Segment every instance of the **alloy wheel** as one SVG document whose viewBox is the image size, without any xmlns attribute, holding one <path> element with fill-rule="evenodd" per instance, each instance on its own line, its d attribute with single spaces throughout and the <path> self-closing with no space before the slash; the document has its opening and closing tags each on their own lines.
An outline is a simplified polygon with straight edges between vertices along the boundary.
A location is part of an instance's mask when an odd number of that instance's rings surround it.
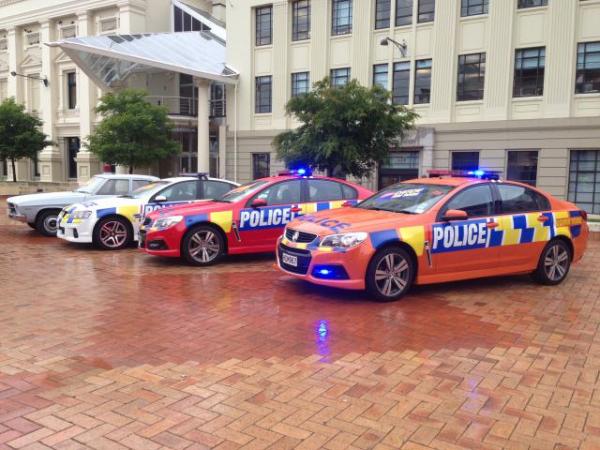
<svg viewBox="0 0 600 450">
<path fill-rule="evenodd" d="M 549 248 L 544 259 L 544 269 L 547 277 L 552 281 L 557 281 L 563 278 L 567 274 L 569 263 L 569 255 L 567 250 L 562 245 L 556 244 Z"/>
<path fill-rule="evenodd" d="M 48 234 L 56 234 L 57 232 L 58 223 L 57 216 L 53 215 L 49 215 L 44 218 L 43 223 L 44 231 L 45 229 Z"/>
<path fill-rule="evenodd" d="M 196 261 L 205 264 L 210 262 L 219 256 L 221 250 L 219 241 L 215 233 L 209 230 L 199 230 L 191 236 L 189 243 L 189 255 Z"/>
<path fill-rule="evenodd" d="M 393 297 L 400 294 L 406 287 L 409 282 L 410 272 L 410 267 L 408 262 L 402 255 L 395 253 L 389 253 L 382 258 L 378 264 L 375 271 L 375 283 L 380 293 L 387 297 Z"/>
<path fill-rule="evenodd" d="M 127 240 L 128 234 L 126 227 L 122 222 L 118 221 L 108 221 L 102 225 L 100 229 L 100 240 L 102 244 L 108 248 L 114 249 L 123 246 Z"/>
</svg>

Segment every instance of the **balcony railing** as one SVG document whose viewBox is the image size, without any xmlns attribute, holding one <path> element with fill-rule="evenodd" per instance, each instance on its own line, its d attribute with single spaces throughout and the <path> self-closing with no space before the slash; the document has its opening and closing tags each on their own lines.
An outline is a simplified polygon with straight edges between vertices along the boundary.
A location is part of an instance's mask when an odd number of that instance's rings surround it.
<svg viewBox="0 0 600 450">
<path fill-rule="evenodd" d="M 197 99 L 188 97 L 168 96 L 148 96 L 147 98 L 150 103 L 157 105 L 164 106 L 167 108 L 169 115 L 195 117 L 197 117 Z M 224 100 L 210 100 L 210 118 L 224 117 L 226 109 Z"/>
</svg>

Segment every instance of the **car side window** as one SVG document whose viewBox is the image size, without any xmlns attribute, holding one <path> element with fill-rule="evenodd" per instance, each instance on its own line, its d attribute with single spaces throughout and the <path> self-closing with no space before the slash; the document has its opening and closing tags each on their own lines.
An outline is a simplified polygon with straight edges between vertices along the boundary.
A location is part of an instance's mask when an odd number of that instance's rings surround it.
<svg viewBox="0 0 600 450">
<path fill-rule="evenodd" d="M 344 200 L 356 199 L 358 198 L 358 194 L 357 190 L 352 187 L 349 186 L 342 183 L 343 197 Z"/>
<path fill-rule="evenodd" d="M 168 202 L 187 201 L 197 200 L 197 183 L 196 179 L 191 181 L 185 181 L 174 184 L 164 189 L 156 194 L 155 197 L 160 196 L 164 196 Z"/>
<path fill-rule="evenodd" d="M 127 195 L 129 192 L 129 179 L 108 179 L 100 189 L 98 190 L 97 195 Z"/>
<path fill-rule="evenodd" d="M 449 210 L 458 210 L 465 211 L 469 217 L 481 217 L 493 215 L 493 200 L 491 188 L 488 184 L 483 184 L 467 188 L 458 193 L 448 201 L 443 209 L 444 213 Z"/>
<path fill-rule="evenodd" d="M 310 179 L 308 182 L 308 202 L 314 202 L 331 201 L 344 199 L 343 198 L 342 184 L 334 181 L 317 179 Z"/>
<path fill-rule="evenodd" d="M 134 179 L 133 181 L 132 179 L 132 191 L 134 191 L 141 187 L 142 187 L 152 182 L 149 180 L 138 179 Z"/>
<path fill-rule="evenodd" d="M 210 181 L 203 181 L 204 198 L 208 199 L 212 199 L 219 198 L 223 195 L 228 192 L 236 186 L 229 183 L 218 181 Z"/>
<path fill-rule="evenodd" d="M 532 190 L 522 186 L 506 184 L 497 184 L 497 188 L 499 193 L 501 208 L 502 213 L 509 214 L 513 213 L 539 211 L 549 209 L 548 201 L 536 192 Z"/>
<path fill-rule="evenodd" d="M 293 204 L 301 203 L 301 180 L 293 180 L 291 181 L 287 181 L 275 184 L 265 189 L 253 197 L 252 201 L 256 199 L 262 199 L 266 200 L 268 206 L 274 205 Z"/>
</svg>

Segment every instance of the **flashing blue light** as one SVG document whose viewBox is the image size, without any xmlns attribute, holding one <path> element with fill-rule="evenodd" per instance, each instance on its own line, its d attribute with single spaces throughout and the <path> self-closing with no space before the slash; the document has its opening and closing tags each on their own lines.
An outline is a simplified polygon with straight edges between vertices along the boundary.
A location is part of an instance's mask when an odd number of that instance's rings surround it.
<svg viewBox="0 0 600 450">
<path fill-rule="evenodd" d="M 473 170 L 471 171 L 467 171 L 468 175 L 473 175 L 480 178 L 484 176 L 485 175 L 485 171 L 481 170 Z"/>
<path fill-rule="evenodd" d="M 317 272 L 321 275 L 322 275 L 326 276 L 331 274 L 332 273 L 331 270 L 327 269 L 321 269 Z"/>
<path fill-rule="evenodd" d="M 306 175 L 307 171 L 305 170 L 307 169 L 301 168 L 297 170 L 297 174 L 302 176 L 305 175 Z"/>
</svg>

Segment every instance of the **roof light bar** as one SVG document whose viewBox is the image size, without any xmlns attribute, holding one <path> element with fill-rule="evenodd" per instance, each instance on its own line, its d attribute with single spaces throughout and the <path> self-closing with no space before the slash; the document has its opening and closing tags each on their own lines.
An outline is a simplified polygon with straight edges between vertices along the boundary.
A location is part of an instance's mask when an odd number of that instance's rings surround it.
<svg viewBox="0 0 600 450">
<path fill-rule="evenodd" d="M 489 171 L 480 169 L 474 170 L 456 170 L 436 169 L 428 170 L 429 178 L 448 177 L 457 177 L 474 178 L 488 180 L 500 180 L 500 172 L 494 171 Z"/>
</svg>

